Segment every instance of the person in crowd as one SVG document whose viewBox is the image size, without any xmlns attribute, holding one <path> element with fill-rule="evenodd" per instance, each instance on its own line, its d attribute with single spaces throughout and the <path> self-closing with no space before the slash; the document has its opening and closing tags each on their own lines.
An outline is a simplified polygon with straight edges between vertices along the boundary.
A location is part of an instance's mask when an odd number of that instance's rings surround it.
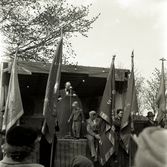
<svg viewBox="0 0 167 167">
<path fill-rule="evenodd" d="M 150 111 L 148 112 L 146 117 L 148 117 L 148 121 L 146 122 L 145 127 L 153 126 L 157 126 L 157 122 L 154 121 L 154 119 L 155 115 Z"/>
<path fill-rule="evenodd" d="M 123 115 L 123 109 L 117 109 L 117 113 L 116 111 L 117 115 L 116 114 L 114 122 L 115 128 L 115 132 L 119 132 L 121 127 L 121 123 Z"/>
<path fill-rule="evenodd" d="M 61 90 L 59 90 L 59 91 L 58 101 L 62 100 L 62 98 L 66 97 L 64 96 L 71 95 L 76 96 L 74 89 L 73 91 L 72 88 L 71 83 L 70 82 L 66 82 L 65 84 L 65 88 Z"/>
<path fill-rule="evenodd" d="M 93 165 L 92 161 L 88 159 L 88 158 L 81 155 L 76 155 L 78 156 L 73 157 L 71 164 L 71 167 L 93 167 Z"/>
<path fill-rule="evenodd" d="M 74 101 L 72 104 L 73 109 L 69 119 L 68 120 L 69 123 L 72 119 L 72 128 L 73 136 L 78 139 L 80 138 L 80 134 L 82 123 L 84 123 L 84 116 L 83 111 L 79 106 L 79 105 L 78 101 Z"/>
<path fill-rule="evenodd" d="M 2 147 L 4 156 L 2 160 L 0 162 L 0 167 L 33 167 L 43 167 L 45 166 L 36 163 L 32 163 L 29 159 L 29 158 L 35 149 L 35 142 L 37 138 L 37 131 L 33 127 L 26 125 L 21 125 L 17 126 L 14 126 L 12 127 L 6 132 L 5 141 L 4 145 Z"/>
<path fill-rule="evenodd" d="M 151 126 L 153 127 L 148 127 L 143 130 L 139 135 L 138 137 L 135 135 L 132 136 L 132 137 L 137 144 L 138 146 L 134 161 L 135 161 L 135 167 L 166 167 L 167 165 L 167 143 L 166 145 L 167 137 L 167 129 L 161 128 L 162 127 L 157 127 Z"/>
<path fill-rule="evenodd" d="M 97 162 L 97 142 L 96 144 L 97 140 L 100 144 L 101 140 L 101 138 L 99 134 L 100 130 L 100 120 L 101 119 L 97 118 L 96 112 L 94 111 L 90 111 L 89 114 L 89 119 L 86 120 L 86 126 L 87 134 L 86 136 L 88 140 L 88 144 L 91 154 L 91 155 L 95 162 L 96 160 Z"/>
<path fill-rule="evenodd" d="M 115 139 L 116 145 L 115 143 L 116 148 L 114 156 L 114 161 L 117 162 L 118 156 L 117 158 L 118 155 L 119 147 L 121 143 L 120 134 L 121 123 L 123 115 L 123 109 L 117 109 L 116 115 L 117 114 L 115 117 L 114 121 L 115 133 Z"/>
</svg>

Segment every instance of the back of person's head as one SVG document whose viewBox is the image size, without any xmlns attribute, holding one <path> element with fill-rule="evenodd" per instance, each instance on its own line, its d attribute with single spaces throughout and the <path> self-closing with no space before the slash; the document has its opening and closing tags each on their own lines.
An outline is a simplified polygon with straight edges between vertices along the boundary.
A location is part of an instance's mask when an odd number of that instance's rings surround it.
<svg viewBox="0 0 167 167">
<path fill-rule="evenodd" d="M 31 126 L 25 125 L 20 125 L 18 126 L 14 126 L 9 129 L 6 134 L 6 142 L 4 148 L 4 152 L 7 156 L 8 157 L 12 158 L 15 161 L 21 161 L 28 157 L 35 148 L 35 141 L 37 138 L 37 130 Z"/>
<path fill-rule="evenodd" d="M 158 127 L 147 127 L 149 128 L 145 128 L 139 135 L 139 137 L 136 137 L 135 140 L 138 146 L 138 148 L 135 157 L 135 167 L 167 167 L 167 143 L 166 145 L 167 137 L 167 129 L 165 129 Z"/>
<path fill-rule="evenodd" d="M 71 165 L 71 167 L 93 167 L 93 165 L 92 161 L 88 159 L 88 158 L 81 155 L 77 155 L 79 156 L 75 156 L 72 160 Z"/>
</svg>

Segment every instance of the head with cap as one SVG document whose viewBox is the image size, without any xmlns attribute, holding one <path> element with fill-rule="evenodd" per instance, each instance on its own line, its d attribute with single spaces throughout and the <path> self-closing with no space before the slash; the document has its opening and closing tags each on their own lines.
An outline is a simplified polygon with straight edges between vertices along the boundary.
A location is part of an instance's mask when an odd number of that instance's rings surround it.
<svg viewBox="0 0 167 167">
<path fill-rule="evenodd" d="M 93 167 L 93 165 L 92 161 L 91 161 L 87 158 L 81 155 L 77 155 L 79 156 L 75 156 L 72 160 L 71 165 L 71 167 Z"/>
<path fill-rule="evenodd" d="M 15 161 L 21 161 L 28 157 L 35 148 L 35 141 L 37 138 L 37 130 L 32 127 L 33 126 L 24 125 L 20 125 L 18 126 L 14 126 L 9 129 L 6 134 L 6 140 L 5 144 L 3 148 L 4 148 L 4 153 L 5 153 L 7 157 L 11 158 Z"/>
<path fill-rule="evenodd" d="M 150 111 L 148 112 L 146 118 L 147 116 L 149 120 L 153 120 L 155 115 Z"/>
<path fill-rule="evenodd" d="M 138 148 L 135 157 L 135 167 L 166 167 L 167 165 L 167 157 L 166 159 L 167 153 L 167 143 L 166 145 L 167 137 L 167 129 L 162 128 L 158 127 L 147 127 L 149 128 L 145 128 L 139 135 L 139 136 L 134 138 L 138 146 Z"/>
<path fill-rule="evenodd" d="M 96 117 L 96 111 L 93 110 L 89 112 L 89 116 L 91 120 L 94 120 Z"/>
</svg>

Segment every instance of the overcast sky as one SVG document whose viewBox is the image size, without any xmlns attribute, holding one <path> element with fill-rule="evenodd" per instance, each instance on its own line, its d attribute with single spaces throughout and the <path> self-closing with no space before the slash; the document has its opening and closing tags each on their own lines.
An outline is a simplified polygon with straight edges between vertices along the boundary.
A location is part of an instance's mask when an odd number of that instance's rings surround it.
<svg viewBox="0 0 167 167">
<path fill-rule="evenodd" d="M 167 59 L 167 1 L 165 0 L 99 0 L 68 0 L 68 2 L 77 5 L 84 5 L 92 3 L 92 5 L 90 8 L 90 16 L 95 16 L 99 13 L 101 13 L 100 17 L 93 25 L 93 29 L 90 30 L 88 34 L 88 39 L 80 35 L 76 37 L 71 40 L 72 43 L 77 56 L 73 61 L 78 63 L 80 65 L 96 66 L 105 67 L 109 67 L 112 59 L 112 55 L 116 54 L 115 64 L 116 68 L 122 68 L 131 69 L 131 53 L 134 48 L 134 56 L 135 68 L 143 77 L 149 78 L 151 74 L 156 67 L 161 70 L 161 61 L 158 60 L 163 57 Z M 165 69 L 167 66 L 167 62 L 165 62 Z"/>
</svg>

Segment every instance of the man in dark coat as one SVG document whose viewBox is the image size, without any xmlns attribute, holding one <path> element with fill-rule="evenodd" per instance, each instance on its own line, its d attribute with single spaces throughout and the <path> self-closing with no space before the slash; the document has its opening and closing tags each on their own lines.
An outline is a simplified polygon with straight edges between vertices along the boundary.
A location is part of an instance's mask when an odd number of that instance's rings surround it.
<svg viewBox="0 0 167 167">
<path fill-rule="evenodd" d="M 61 90 L 59 90 L 59 94 L 58 99 L 59 101 L 66 96 L 70 95 L 75 96 L 76 96 L 75 91 L 72 90 L 72 87 L 70 82 L 66 82 L 65 84 L 65 88 Z"/>
<path fill-rule="evenodd" d="M 119 145 L 121 144 L 120 133 L 121 123 L 123 115 L 123 109 L 118 109 L 117 112 L 117 114 L 114 121 L 115 131 L 115 138 L 116 146 L 115 144 L 116 150 L 114 155 L 114 157 L 115 155 L 114 160 L 117 161 L 117 157 L 119 149 Z"/>
<path fill-rule="evenodd" d="M 148 121 L 145 123 L 145 127 L 153 126 L 157 126 L 157 122 L 155 121 L 154 120 L 155 115 L 151 112 L 150 111 L 148 112 L 146 117 L 148 117 Z"/>
</svg>

